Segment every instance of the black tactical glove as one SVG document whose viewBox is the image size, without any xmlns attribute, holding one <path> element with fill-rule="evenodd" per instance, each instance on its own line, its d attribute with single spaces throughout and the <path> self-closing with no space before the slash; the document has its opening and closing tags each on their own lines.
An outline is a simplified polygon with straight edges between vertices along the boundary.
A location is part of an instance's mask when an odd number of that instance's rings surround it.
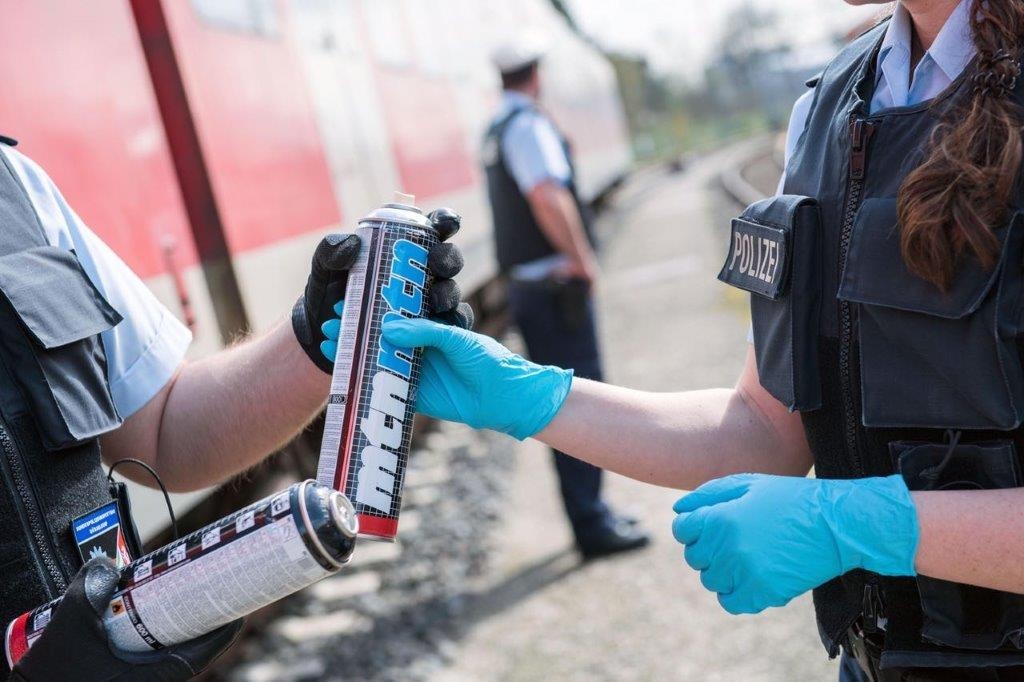
<svg viewBox="0 0 1024 682">
<path fill-rule="evenodd" d="M 79 571 L 40 637 L 13 669 L 8 682 L 106 681 L 151 680 L 166 682 L 191 679 L 203 670 L 234 642 L 242 626 L 242 620 L 235 621 L 195 640 L 156 651 L 144 653 L 115 652 L 103 626 L 102 617 L 117 587 L 119 572 L 108 557 L 100 557 L 91 560 Z"/>
<path fill-rule="evenodd" d="M 312 261 L 312 268 L 304 293 L 293 308 L 292 319 L 293 328 L 300 345 L 317 367 L 329 374 L 333 371 L 338 322 L 343 304 L 349 270 L 355 262 L 361 246 L 360 238 L 351 234 L 331 234 L 324 238 L 316 248 Z M 463 256 L 457 247 L 444 242 L 459 230 L 461 217 L 449 209 L 439 208 L 428 215 L 443 242 L 432 248 L 428 257 L 427 269 L 434 279 L 428 296 L 428 308 L 435 319 L 469 329 L 473 323 L 473 312 L 468 304 L 460 303 L 461 291 L 452 278 L 463 268 Z"/>
</svg>

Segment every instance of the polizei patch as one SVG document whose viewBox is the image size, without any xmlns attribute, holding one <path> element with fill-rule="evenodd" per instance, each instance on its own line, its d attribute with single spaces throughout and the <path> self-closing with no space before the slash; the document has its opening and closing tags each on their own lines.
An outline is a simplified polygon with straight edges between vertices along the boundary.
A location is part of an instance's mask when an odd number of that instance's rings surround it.
<svg viewBox="0 0 1024 682">
<path fill-rule="evenodd" d="M 412 436 L 413 404 L 419 377 L 421 351 L 393 346 L 380 334 L 383 323 L 396 317 L 417 318 L 426 314 L 426 293 L 430 283 L 426 265 L 430 249 L 438 240 L 429 224 L 421 227 L 400 222 L 365 219 L 357 231 L 364 245 L 358 260 L 350 272 L 318 470 L 317 480 L 345 493 L 355 506 L 362 534 L 392 539 L 396 535 L 404 475 Z"/>
<path fill-rule="evenodd" d="M 737 217 L 733 220 L 729 252 L 724 265 L 719 275 L 721 281 L 751 292 L 776 300 L 784 291 L 788 271 L 786 235 L 783 230 L 754 223 Z"/>
</svg>

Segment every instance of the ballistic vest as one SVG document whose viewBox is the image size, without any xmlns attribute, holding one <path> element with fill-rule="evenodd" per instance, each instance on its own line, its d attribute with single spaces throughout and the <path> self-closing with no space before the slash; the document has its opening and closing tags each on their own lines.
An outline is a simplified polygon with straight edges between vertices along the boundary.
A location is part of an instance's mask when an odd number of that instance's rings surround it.
<svg viewBox="0 0 1024 682">
<path fill-rule="evenodd" d="M 1021 193 L 1019 187 L 1002 223 L 991 226 L 1003 246 L 997 266 L 985 270 L 972 258 L 963 256 L 946 293 L 908 271 L 900 253 L 897 195 L 906 176 L 924 160 L 934 128 L 948 114 L 972 96 L 974 63 L 943 94 L 928 102 L 869 113 L 878 51 L 887 25 L 882 24 L 848 45 L 817 79 L 807 125 L 787 166 L 784 195 L 753 204 L 733 224 L 733 239 L 759 245 L 763 258 L 749 258 L 748 270 L 730 281 L 750 291 L 757 362 L 763 386 L 791 409 L 800 411 L 819 478 L 846 479 L 902 474 L 911 490 L 1021 488 L 1022 418 L 1024 414 L 1024 372 L 1022 368 L 1022 246 Z M 856 569 L 814 590 L 814 601 L 822 642 L 834 657 L 854 623 L 884 640 L 883 667 L 978 668 L 1024 665 L 1024 596 L 926 578 L 890 578 Z M 1023 78 L 1010 97 L 1024 102 Z"/>
<path fill-rule="evenodd" d="M 81 564 L 71 529 L 72 520 L 111 500 L 101 466 L 98 436 L 117 427 L 121 422 L 109 392 L 104 351 L 98 335 L 122 320 L 90 281 L 74 253 L 48 244 L 40 220 L 4 152 L 0 149 L 0 628 L 22 613 L 61 595 Z M 13 144 L 13 140 L 2 138 L 0 144 Z"/>
<path fill-rule="evenodd" d="M 485 137 L 483 156 L 494 229 L 496 255 L 500 270 L 504 273 L 515 266 L 555 254 L 555 250 L 541 230 L 526 198 L 508 169 L 503 141 L 509 126 L 521 115 L 537 115 L 537 110 L 531 106 L 521 106 L 512 109 L 508 114 L 491 125 Z M 556 129 L 570 167 L 570 177 L 566 185 L 578 208 L 588 239 L 594 245 L 592 212 L 587 204 L 580 199 L 576 182 L 576 173 L 570 142 Z"/>
</svg>

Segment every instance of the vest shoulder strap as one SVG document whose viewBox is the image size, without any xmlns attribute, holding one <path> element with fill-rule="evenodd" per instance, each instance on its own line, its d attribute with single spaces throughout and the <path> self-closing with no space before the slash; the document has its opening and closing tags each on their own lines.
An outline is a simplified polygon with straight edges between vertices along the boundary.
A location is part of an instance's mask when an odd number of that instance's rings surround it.
<svg viewBox="0 0 1024 682">
<path fill-rule="evenodd" d="M 505 133 L 515 120 L 525 113 L 536 113 L 537 111 L 533 106 L 525 105 L 514 108 L 502 118 L 496 121 L 492 129 L 493 134 L 499 141 L 502 141 Z"/>
</svg>

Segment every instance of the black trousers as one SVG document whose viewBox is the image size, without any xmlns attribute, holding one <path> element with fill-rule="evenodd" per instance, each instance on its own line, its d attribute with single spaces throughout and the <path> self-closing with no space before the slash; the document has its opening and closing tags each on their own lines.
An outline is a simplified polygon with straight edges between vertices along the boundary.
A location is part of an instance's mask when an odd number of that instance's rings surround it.
<svg viewBox="0 0 1024 682">
<path fill-rule="evenodd" d="M 596 331 L 593 301 L 586 287 L 580 282 L 556 282 L 547 280 L 540 282 L 509 282 L 509 304 L 515 323 L 524 339 L 529 357 L 533 362 L 573 369 L 575 377 L 602 380 L 602 371 Z M 566 513 L 578 542 L 582 544 L 608 530 L 615 519 L 601 499 L 602 470 L 553 449 L 554 460 Z"/>
</svg>

